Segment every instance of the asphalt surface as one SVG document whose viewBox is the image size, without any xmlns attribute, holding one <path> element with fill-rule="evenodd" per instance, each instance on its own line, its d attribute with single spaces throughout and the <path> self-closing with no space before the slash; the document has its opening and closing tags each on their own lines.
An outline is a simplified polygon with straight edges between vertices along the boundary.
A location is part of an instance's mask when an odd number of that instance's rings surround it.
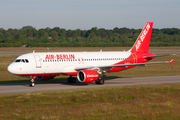
<svg viewBox="0 0 180 120">
<path fill-rule="evenodd" d="M 180 51 L 149 51 L 149 53 L 154 53 L 158 54 L 156 53 L 160 54 L 165 53 L 169 54 L 174 53 L 175 54 L 176 53 L 180 53 Z M 0 55 L 21 55 L 26 53 L 0 53 Z"/>
<path fill-rule="evenodd" d="M 57 82 L 47 81 L 36 82 L 36 83 L 35 87 L 29 87 L 28 83 L 14 83 L 4 84 L 0 84 L 0 94 L 15 93 L 26 93 L 43 91 L 47 91 L 64 90 L 80 89 L 93 88 L 108 87 L 127 86 L 138 85 L 157 84 L 177 83 L 180 83 L 180 75 L 174 75 L 172 76 L 164 76 L 146 77 L 141 77 L 123 78 L 119 78 L 105 79 L 105 84 L 103 85 L 98 85 L 93 82 L 91 83 L 86 84 L 84 83 L 79 83 L 79 82 L 72 84 L 67 83 L 67 81 L 61 81 Z"/>
</svg>

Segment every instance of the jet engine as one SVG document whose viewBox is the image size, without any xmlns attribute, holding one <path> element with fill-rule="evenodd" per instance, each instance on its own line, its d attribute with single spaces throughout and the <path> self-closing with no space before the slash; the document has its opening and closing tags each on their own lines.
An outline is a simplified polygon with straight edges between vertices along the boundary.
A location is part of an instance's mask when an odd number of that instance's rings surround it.
<svg viewBox="0 0 180 120">
<path fill-rule="evenodd" d="M 39 80 L 49 80 L 54 78 L 56 76 L 37 76 L 35 77 Z"/>
<path fill-rule="evenodd" d="M 98 72 L 95 70 L 82 70 L 78 72 L 77 77 L 79 82 L 87 83 L 92 82 L 98 80 L 99 76 Z"/>
</svg>

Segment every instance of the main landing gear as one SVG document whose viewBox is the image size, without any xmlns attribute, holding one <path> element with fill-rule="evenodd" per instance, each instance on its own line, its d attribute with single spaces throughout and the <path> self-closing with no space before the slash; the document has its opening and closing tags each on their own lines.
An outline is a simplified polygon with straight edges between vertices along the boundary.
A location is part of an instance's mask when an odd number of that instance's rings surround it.
<svg viewBox="0 0 180 120">
<path fill-rule="evenodd" d="M 30 87 L 34 87 L 35 85 L 35 80 L 33 79 L 37 78 L 35 76 L 30 78 L 31 79 L 29 85 Z"/>
<path fill-rule="evenodd" d="M 97 84 L 102 85 L 104 84 L 104 79 L 100 78 L 94 82 Z"/>
<path fill-rule="evenodd" d="M 71 76 L 67 79 L 68 83 L 76 83 L 76 78 Z"/>
</svg>

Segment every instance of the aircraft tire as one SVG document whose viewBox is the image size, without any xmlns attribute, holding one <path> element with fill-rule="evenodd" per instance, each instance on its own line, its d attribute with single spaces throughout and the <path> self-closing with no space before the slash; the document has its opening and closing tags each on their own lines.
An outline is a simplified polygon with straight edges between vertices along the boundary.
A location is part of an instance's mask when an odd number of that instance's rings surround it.
<svg viewBox="0 0 180 120">
<path fill-rule="evenodd" d="M 68 83 L 71 83 L 71 78 L 70 77 L 67 79 Z"/>
<path fill-rule="evenodd" d="M 97 81 L 96 79 L 95 84 L 100 84 L 98 79 Z"/>
<path fill-rule="evenodd" d="M 74 77 L 70 77 L 67 79 L 68 83 L 76 83 L 76 78 Z"/>
<path fill-rule="evenodd" d="M 99 79 L 95 81 L 96 84 L 103 85 L 104 83 L 104 79 Z"/>
<path fill-rule="evenodd" d="M 35 85 L 35 83 L 34 82 L 30 82 L 29 85 L 30 87 L 34 87 Z"/>
<path fill-rule="evenodd" d="M 103 85 L 104 83 L 104 79 L 100 79 L 99 82 L 100 85 Z"/>
<path fill-rule="evenodd" d="M 76 83 L 76 78 L 74 76 L 72 79 L 72 83 Z"/>
</svg>

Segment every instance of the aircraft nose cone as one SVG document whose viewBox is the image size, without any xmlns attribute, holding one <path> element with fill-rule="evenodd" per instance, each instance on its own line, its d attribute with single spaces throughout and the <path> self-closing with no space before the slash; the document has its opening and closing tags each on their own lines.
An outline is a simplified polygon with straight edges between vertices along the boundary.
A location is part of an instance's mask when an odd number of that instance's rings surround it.
<svg viewBox="0 0 180 120">
<path fill-rule="evenodd" d="M 8 72 L 12 74 L 16 73 L 15 72 L 15 71 L 14 67 L 10 64 L 7 68 Z"/>
</svg>

